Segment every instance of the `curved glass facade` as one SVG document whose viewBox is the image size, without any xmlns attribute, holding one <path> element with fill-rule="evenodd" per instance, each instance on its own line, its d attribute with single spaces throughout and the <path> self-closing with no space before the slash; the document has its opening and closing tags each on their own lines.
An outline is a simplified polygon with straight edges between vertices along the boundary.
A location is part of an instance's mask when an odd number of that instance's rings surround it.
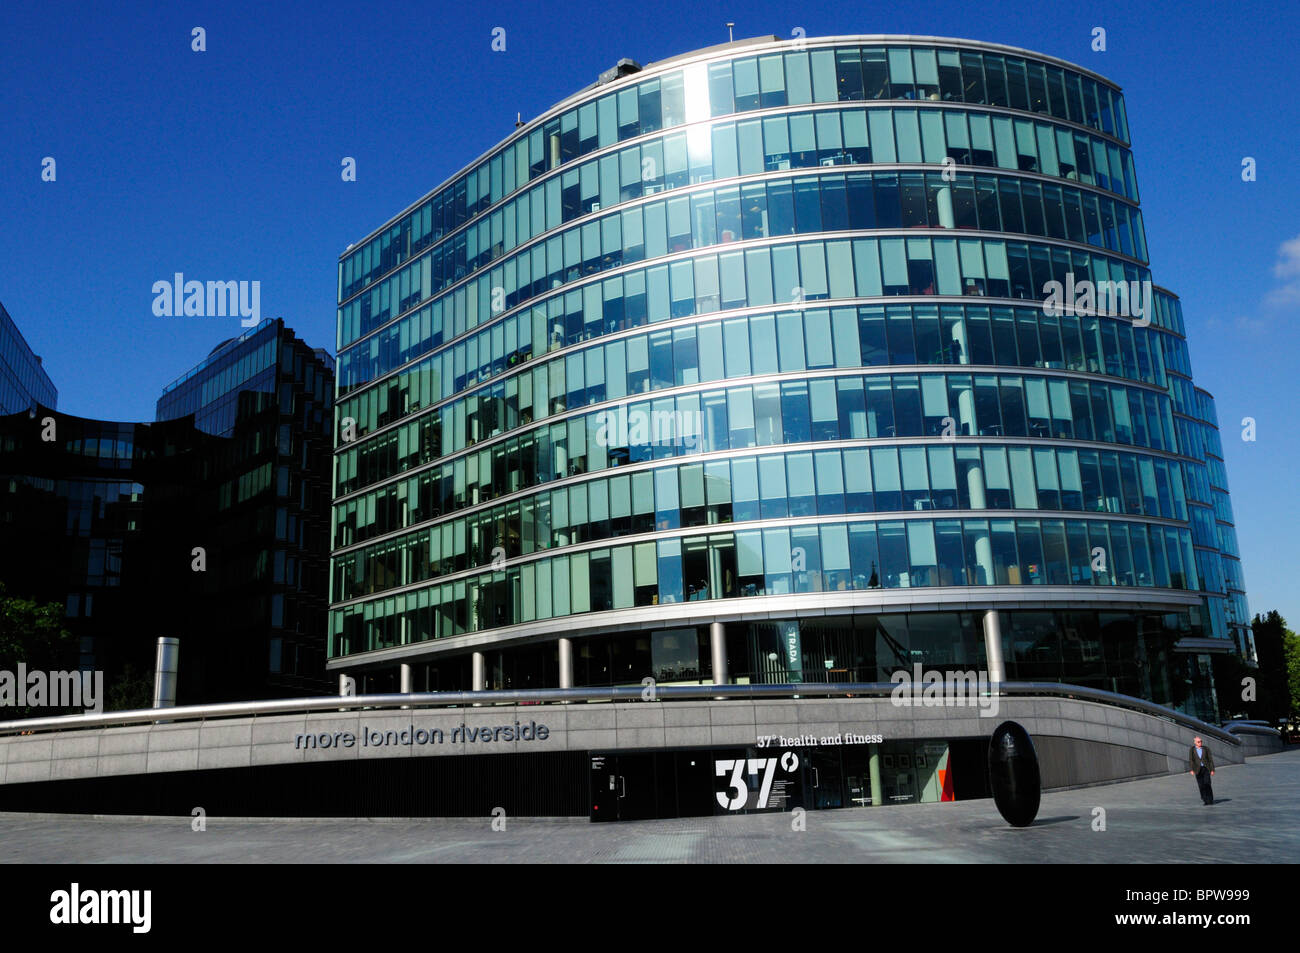
<svg viewBox="0 0 1300 953">
<path fill-rule="evenodd" d="M 340 258 L 331 649 L 335 665 L 389 686 L 399 662 L 420 666 L 415 689 L 637 681 L 651 674 L 573 660 L 696 645 L 668 668 L 696 679 L 809 680 L 832 677 L 811 657 L 778 672 L 762 661 L 755 611 L 815 641 L 813 616 L 849 614 L 849 644 L 908 589 L 917 603 L 888 624 L 922 630 L 1000 615 L 1007 672 L 1041 670 L 1045 627 L 1062 618 L 1164 661 L 1160 679 L 1142 681 L 1147 697 L 1212 712 L 1212 691 L 1159 688 L 1203 676 L 1206 639 L 1228 640 L 1247 620 L 1211 398 L 1192 385 L 1179 300 L 1153 287 L 1121 92 L 1101 77 L 1025 51 L 963 41 L 839 38 L 792 43 L 750 41 L 680 58 L 585 90 L 528 125 Z M 1061 660 L 1057 677 L 1117 689 L 1119 679 Z M 1069 297 L 1065 308 L 1045 305 L 1054 282 Z M 982 663 L 983 645 L 946 663 Z"/>
</svg>

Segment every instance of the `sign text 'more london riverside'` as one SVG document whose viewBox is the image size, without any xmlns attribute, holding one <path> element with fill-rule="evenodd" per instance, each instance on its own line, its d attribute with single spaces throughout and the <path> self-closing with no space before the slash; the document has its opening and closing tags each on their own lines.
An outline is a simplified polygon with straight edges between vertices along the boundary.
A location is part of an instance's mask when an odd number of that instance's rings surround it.
<svg viewBox="0 0 1300 953">
<path fill-rule="evenodd" d="M 404 728 L 381 731 L 362 726 L 358 733 L 339 731 L 296 734 L 295 749 L 314 749 L 427 745 L 447 744 L 447 733 L 438 728 L 416 728 L 411 724 Z M 512 724 L 474 727 L 463 723 L 451 730 L 450 739 L 451 744 L 544 741 L 549 737 L 549 728 L 532 721 L 525 724 L 516 721 Z"/>
</svg>

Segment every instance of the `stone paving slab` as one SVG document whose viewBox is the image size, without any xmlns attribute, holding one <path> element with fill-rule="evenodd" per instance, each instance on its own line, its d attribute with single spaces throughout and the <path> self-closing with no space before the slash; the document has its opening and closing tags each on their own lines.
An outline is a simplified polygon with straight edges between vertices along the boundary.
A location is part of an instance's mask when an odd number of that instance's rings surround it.
<svg viewBox="0 0 1300 953">
<path fill-rule="evenodd" d="M 1214 779 L 1215 805 L 1202 806 L 1193 778 L 1185 774 L 1045 794 L 1035 824 L 1018 830 L 1003 822 L 991 800 L 808 812 L 805 831 L 793 831 L 790 813 L 597 824 L 582 819 L 507 819 L 506 831 L 492 831 L 490 818 L 375 820 L 353 819 L 253 820 L 209 818 L 206 832 L 192 832 L 190 818 L 117 818 L 100 816 L 0 814 L 0 863 L 369 863 L 1181 863 L 1293 863 L 1300 859 L 1300 751 L 1292 750 L 1220 768 Z M 1105 809 L 1105 831 L 1093 830 L 1097 807 Z"/>
</svg>

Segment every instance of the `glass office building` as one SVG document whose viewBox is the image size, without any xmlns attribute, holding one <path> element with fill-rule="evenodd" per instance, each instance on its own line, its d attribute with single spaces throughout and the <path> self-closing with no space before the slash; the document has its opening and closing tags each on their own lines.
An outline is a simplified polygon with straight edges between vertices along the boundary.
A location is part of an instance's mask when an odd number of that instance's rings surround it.
<svg viewBox="0 0 1300 953">
<path fill-rule="evenodd" d="M 209 541 L 206 488 L 220 441 L 195 430 L 190 419 L 151 424 L 96 420 L 71 416 L 40 405 L 0 418 L 0 578 L 11 595 L 63 607 L 63 626 L 77 638 L 77 655 L 68 661 L 84 670 L 103 670 L 110 688 L 126 676 L 145 677 L 152 673 L 156 638 L 189 634 L 185 618 L 212 619 L 214 605 L 205 601 L 201 579 L 190 571 L 191 546 Z"/>
<path fill-rule="evenodd" d="M 0 303 L 0 416 L 26 410 L 35 404 L 51 408 L 57 407 L 57 390 L 42 366 L 41 358 L 33 352 L 4 307 Z"/>
<path fill-rule="evenodd" d="M 208 589 L 219 597 L 219 627 L 202 637 L 222 646 L 206 682 L 192 694 L 226 700 L 318 693 L 326 687 L 325 658 L 329 545 L 329 461 L 335 361 L 324 349 L 312 349 L 277 317 L 215 347 L 208 357 L 167 386 L 156 403 L 158 421 L 192 417 L 195 428 L 222 439 L 213 461 Z"/>
<path fill-rule="evenodd" d="M 1215 718 L 1210 654 L 1249 650 L 1246 603 L 1212 398 L 1193 384 L 1179 298 L 1153 285 L 1124 99 L 1110 80 L 1053 58 L 993 44 L 937 38 L 842 37 L 779 42 L 774 36 L 695 51 L 642 69 L 627 62 L 530 122 L 340 257 L 330 667 L 374 690 L 553 687 L 631 683 L 885 681 L 897 669 L 988 669 L 1001 654 L 1005 678 L 1094 685 Z M 1049 282 L 1066 289 L 1066 307 L 1052 306 Z"/>
<path fill-rule="evenodd" d="M 40 404 L 0 418 L 0 581 L 14 594 L 64 606 L 64 625 L 79 638 L 80 666 L 103 670 L 109 686 L 151 674 L 157 637 L 181 638 L 178 698 L 184 704 L 315 694 L 324 690 L 327 605 L 330 422 L 334 388 L 332 356 L 305 344 L 277 318 L 216 346 L 207 358 L 170 385 L 159 400 L 156 423 L 101 421 L 62 414 Z"/>
</svg>

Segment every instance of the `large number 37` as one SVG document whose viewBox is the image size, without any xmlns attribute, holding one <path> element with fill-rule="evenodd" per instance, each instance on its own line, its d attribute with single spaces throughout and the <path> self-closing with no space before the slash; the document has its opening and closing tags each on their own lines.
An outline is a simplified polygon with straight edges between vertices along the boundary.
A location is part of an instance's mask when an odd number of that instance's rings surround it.
<svg viewBox="0 0 1300 953">
<path fill-rule="evenodd" d="M 718 803 L 726 810 L 735 811 L 743 808 L 748 798 L 748 790 L 743 776 L 747 769 L 749 775 L 756 776 L 762 771 L 762 780 L 756 808 L 761 809 L 766 808 L 777 764 L 777 758 L 751 758 L 749 759 L 724 759 L 715 761 L 715 776 L 724 777 L 730 770 L 729 791 L 734 792 L 734 796 L 729 796 L 728 790 L 715 792 Z"/>
</svg>

